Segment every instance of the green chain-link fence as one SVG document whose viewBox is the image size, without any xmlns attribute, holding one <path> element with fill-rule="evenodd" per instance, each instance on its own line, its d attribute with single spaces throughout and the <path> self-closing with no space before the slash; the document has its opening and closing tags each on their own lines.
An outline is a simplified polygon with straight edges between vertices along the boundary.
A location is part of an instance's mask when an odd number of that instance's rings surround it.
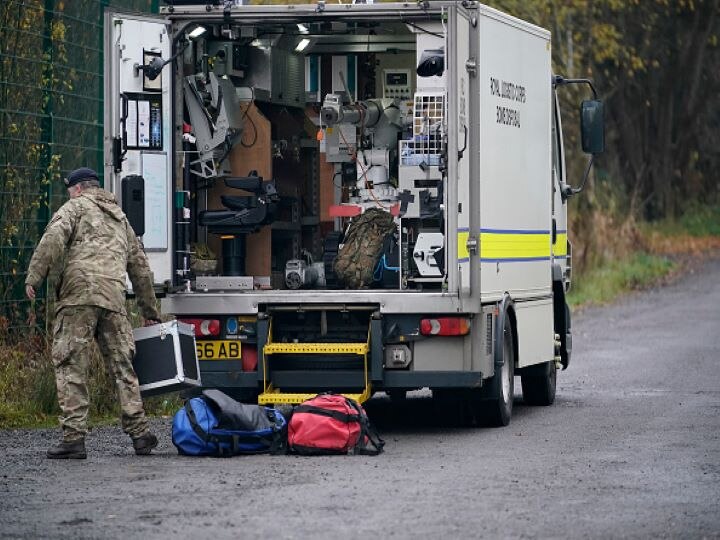
<svg viewBox="0 0 720 540">
<path fill-rule="evenodd" d="M 95 168 L 101 175 L 103 168 L 103 13 L 108 7 L 139 12 L 157 12 L 158 0 L 4 0 L 0 6 L 0 337 L 21 336 L 37 329 L 44 329 L 47 319 L 48 284 L 33 304 L 24 297 L 24 282 L 27 266 L 33 250 L 51 215 L 67 198 L 59 180 L 71 170 L 83 166 Z"/>
</svg>

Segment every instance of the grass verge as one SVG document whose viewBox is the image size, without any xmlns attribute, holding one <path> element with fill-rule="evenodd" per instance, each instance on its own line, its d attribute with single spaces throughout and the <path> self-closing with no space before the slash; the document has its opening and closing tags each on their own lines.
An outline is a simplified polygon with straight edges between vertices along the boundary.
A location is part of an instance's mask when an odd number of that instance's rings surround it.
<svg viewBox="0 0 720 540">
<path fill-rule="evenodd" d="M 626 257 L 611 259 L 584 272 L 575 279 L 568 298 L 569 305 L 576 307 L 592 304 L 605 304 L 611 302 L 627 292 L 644 289 L 660 283 L 680 271 L 683 266 L 693 260 L 699 260 L 707 256 L 720 253 L 720 205 L 716 204 L 705 205 L 697 204 L 692 206 L 680 217 L 652 223 L 637 223 L 636 239 L 639 248 Z"/>
<path fill-rule="evenodd" d="M 35 335 L 26 338 L 23 342 L 10 344 L 7 339 L 0 339 L 0 429 L 21 428 L 44 428 L 57 426 L 59 410 L 57 403 L 54 372 L 50 361 L 49 344 L 43 336 Z M 119 423 L 120 409 L 116 394 L 114 381 L 109 375 L 98 353 L 91 360 L 88 372 L 88 385 L 90 405 L 89 426 L 114 424 Z M 144 399 L 146 412 L 152 416 L 171 416 L 181 405 L 181 399 L 177 393 Z"/>
<path fill-rule="evenodd" d="M 568 302 L 573 308 L 590 304 L 603 304 L 611 302 L 629 291 L 642 289 L 660 282 L 674 271 L 678 264 L 667 257 L 641 252 L 634 254 L 626 260 L 613 261 L 588 271 L 575 282 L 568 296 Z"/>
</svg>

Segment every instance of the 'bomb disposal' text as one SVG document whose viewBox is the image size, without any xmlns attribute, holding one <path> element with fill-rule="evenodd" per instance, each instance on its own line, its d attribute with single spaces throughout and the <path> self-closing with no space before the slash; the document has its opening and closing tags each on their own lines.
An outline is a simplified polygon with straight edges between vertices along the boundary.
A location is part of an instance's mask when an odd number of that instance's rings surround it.
<svg viewBox="0 0 720 540">
<path fill-rule="evenodd" d="M 490 79 L 490 89 L 491 95 L 497 97 L 520 103 L 526 103 L 526 90 L 524 86 L 505 81 L 501 81 L 492 77 Z M 517 127 L 520 128 L 520 115 L 518 110 L 513 108 L 498 105 L 496 108 L 496 123 Z"/>
</svg>

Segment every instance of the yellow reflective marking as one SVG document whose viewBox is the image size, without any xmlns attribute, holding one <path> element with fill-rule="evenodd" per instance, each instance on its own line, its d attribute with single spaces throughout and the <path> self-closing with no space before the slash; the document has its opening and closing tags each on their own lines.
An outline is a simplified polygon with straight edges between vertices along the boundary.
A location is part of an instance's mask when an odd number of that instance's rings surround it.
<svg viewBox="0 0 720 540">
<path fill-rule="evenodd" d="M 486 231 L 480 233 L 480 258 L 485 262 L 498 261 L 548 259 L 553 254 L 557 256 L 567 256 L 567 233 L 561 233 L 557 235 L 556 243 L 551 247 L 551 233 L 543 231 Z M 470 254 L 467 245 L 470 233 L 462 230 L 457 232 L 458 246 L 458 259 L 461 263 L 470 258 Z"/>
<path fill-rule="evenodd" d="M 482 260 L 496 261 L 501 260 L 528 260 L 549 258 L 551 253 L 550 233 L 542 232 L 519 233 L 515 232 L 481 232 L 480 239 L 480 256 Z"/>
<path fill-rule="evenodd" d="M 278 389 L 270 388 L 269 391 L 263 393 L 258 396 L 258 404 L 262 405 L 281 404 L 299 404 L 304 402 L 317 396 L 317 393 L 282 393 Z M 366 401 L 369 397 L 368 393 L 364 391 L 363 393 L 343 393 L 342 395 L 359 403 Z"/>
<path fill-rule="evenodd" d="M 558 233 L 556 237 L 556 241 L 553 245 L 553 254 L 556 256 L 567 256 L 567 233 Z"/>
<path fill-rule="evenodd" d="M 266 355 L 282 353 L 293 354 L 352 354 L 363 355 L 367 353 L 370 346 L 366 343 L 267 343 L 263 350 Z"/>
<path fill-rule="evenodd" d="M 458 259 L 468 259 L 470 255 L 467 246 L 467 242 L 469 238 L 469 231 L 460 231 L 457 233 L 458 245 Z"/>
</svg>

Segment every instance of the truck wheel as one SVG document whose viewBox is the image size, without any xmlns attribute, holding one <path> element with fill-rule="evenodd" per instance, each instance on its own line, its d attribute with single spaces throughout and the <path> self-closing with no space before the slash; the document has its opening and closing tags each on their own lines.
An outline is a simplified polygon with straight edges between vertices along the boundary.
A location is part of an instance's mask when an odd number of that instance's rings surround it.
<svg viewBox="0 0 720 540">
<path fill-rule="evenodd" d="M 554 401 L 556 393 L 556 387 L 557 371 L 554 360 L 537 366 L 533 366 L 534 370 L 521 374 L 521 380 L 523 399 L 525 404 L 531 405 L 546 406 L 551 405 Z"/>
<path fill-rule="evenodd" d="M 513 330 L 510 318 L 506 316 L 504 321 L 503 334 L 503 362 L 501 366 L 496 366 L 495 374 L 488 382 L 490 393 L 494 397 L 481 403 L 481 413 L 484 424 L 494 427 L 501 427 L 509 424 L 512 413 L 514 389 L 514 368 L 515 360 Z"/>
</svg>

